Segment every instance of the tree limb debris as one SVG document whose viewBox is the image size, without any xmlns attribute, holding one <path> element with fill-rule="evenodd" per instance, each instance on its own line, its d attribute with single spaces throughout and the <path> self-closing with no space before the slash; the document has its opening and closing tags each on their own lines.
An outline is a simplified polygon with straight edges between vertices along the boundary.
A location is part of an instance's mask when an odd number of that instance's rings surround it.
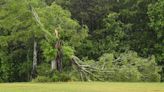
<svg viewBox="0 0 164 92">
<path fill-rule="evenodd" d="M 72 57 L 72 61 L 73 65 L 75 65 L 77 70 L 79 71 L 80 75 L 82 81 L 84 81 L 84 77 L 87 81 L 91 80 L 89 78 L 89 76 L 98 80 L 99 81 L 103 81 L 102 76 L 101 78 L 102 75 L 100 74 L 105 73 L 111 73 L 112 71 L 103 70 L 98 68 L 94 67 L 93 66 L 84 64 L 85 63 L 78 58 L 79 57 L 73 56 Z"/>
</svg>

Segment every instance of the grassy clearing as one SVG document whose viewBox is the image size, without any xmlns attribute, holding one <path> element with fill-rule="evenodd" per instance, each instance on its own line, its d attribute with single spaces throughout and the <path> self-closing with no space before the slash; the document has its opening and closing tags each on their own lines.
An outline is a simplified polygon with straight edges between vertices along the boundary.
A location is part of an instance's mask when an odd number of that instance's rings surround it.
<svg viewBox="0 0 164 92">
<path fill-rule="evenodd" d="M 69 83 L 22 83 L 0 84 L 0 92 L 164 92 L 164 84 L 162 83 L 109 83 L 91 82 L 82 82 L 84 83 L 76 82 L 73 82 Z"/>
</svg>

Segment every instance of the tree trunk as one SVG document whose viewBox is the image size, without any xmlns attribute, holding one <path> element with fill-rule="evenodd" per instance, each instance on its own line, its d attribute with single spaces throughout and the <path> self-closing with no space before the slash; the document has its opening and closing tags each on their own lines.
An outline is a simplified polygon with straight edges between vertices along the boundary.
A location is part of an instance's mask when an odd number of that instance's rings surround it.
<svg viewBox="0 0 164 92">
<path fill-rule="evenodd" d="M 62 72 L 62 60 L 63 56 L 62 49 L 62 41 L 60 40 L 59 39 L 55 45 L 56 50 L 57 48 L 57 54 L 55 59 L 56 63 L 56 67 L 59 72 Z"/>
<path fill-rule="evenodd" d="M 35 78 L 36 77 L 36 73 L 37 61 L 37 42 L 34 40 L 33 55 L 33 61 L 32 74 L 32 78 Z"/>
<path fill-rule="evenodd" d="M 56 62 L 57 61 L 53 60 L 51 62 L 51 71 L 54 71 L 56 68 Z"/>
</svg>

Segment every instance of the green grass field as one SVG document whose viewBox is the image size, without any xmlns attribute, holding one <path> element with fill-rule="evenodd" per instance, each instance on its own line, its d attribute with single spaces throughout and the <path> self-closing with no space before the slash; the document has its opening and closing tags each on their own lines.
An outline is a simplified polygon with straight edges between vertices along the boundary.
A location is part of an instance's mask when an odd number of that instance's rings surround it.
<svg viewBox="0 0 164 92">
<path fill-rule="evenodd" d="M 78 83 L 73 82 L 70 82 L 66 83 L 14 83 L 0 84 L 0 92 L 164 92 L 164 84 L 162 83 L 110 83 L 104 82 L 106 83 L 96 82 L 81 82 L 83 83 L 77 82 Z"/>
</svg>

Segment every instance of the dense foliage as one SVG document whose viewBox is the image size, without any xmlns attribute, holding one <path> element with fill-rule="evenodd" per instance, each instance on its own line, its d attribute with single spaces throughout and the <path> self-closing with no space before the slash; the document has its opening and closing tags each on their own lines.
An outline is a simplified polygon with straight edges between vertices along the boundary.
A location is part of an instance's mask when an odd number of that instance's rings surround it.
<svg viewBox="0 0 164 92">
<path fill-rule="evenodd" d="M 121 81 L 138 82 L 142 81 L 147 82 L 151 82 L 164 81 L 164 0 L 0 0 L 0 82 L 8 82 L 31 81 L 37 82 L 66 81 Z"/>
</svg>

